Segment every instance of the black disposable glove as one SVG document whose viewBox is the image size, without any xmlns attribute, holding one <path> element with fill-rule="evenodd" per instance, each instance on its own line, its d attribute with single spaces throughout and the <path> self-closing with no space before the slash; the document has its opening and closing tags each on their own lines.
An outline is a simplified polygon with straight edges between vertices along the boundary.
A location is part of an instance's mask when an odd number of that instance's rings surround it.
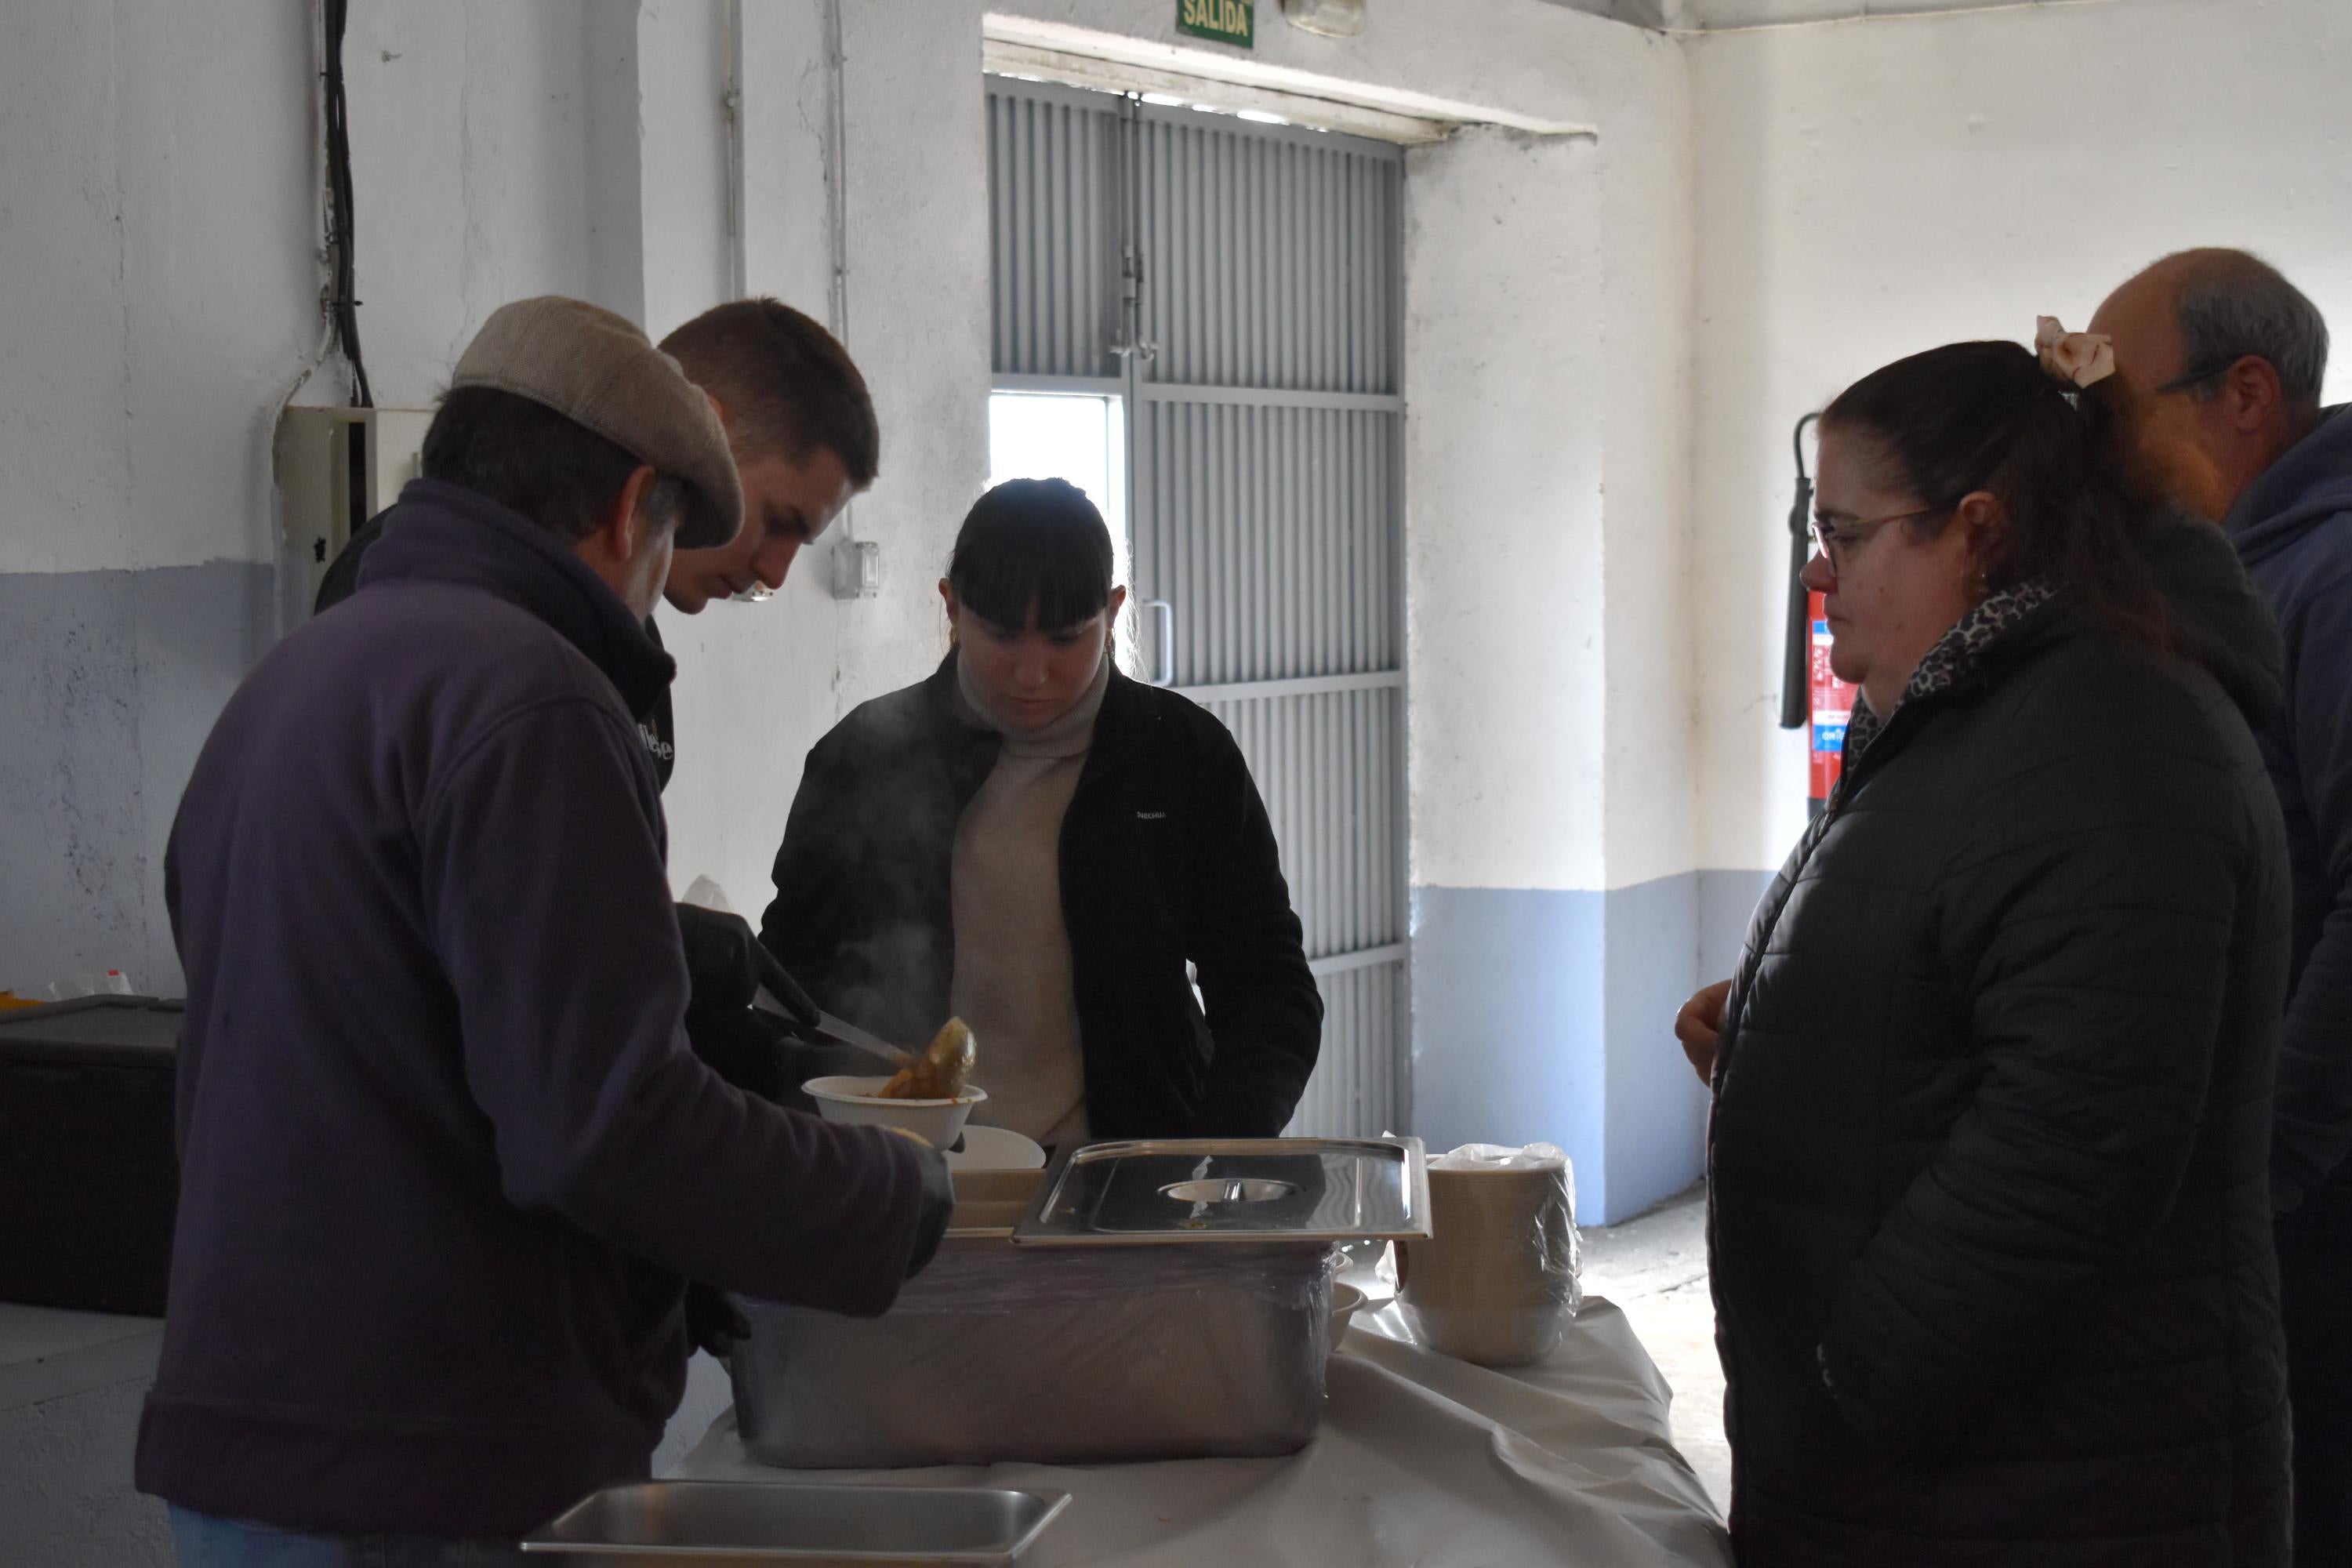
<svg viewBox="0 0 2352 1568">
<path fill-rule="evenodd" d="M 803 1079 L 793 1077 L 785 1066 L 795 1026 L 788 1019 L 746 1006 L 725 1011 L 689 1009 L 685 1021 L 688 1040 L 696 1055 L 729 1084 L 771 1102 L 784 1103 Z"/>
<path fill-rule="evenodd" d="M 765 949 L 741 917 L 682 903 L 676 906 L 691 988 L 684 1023 L 695 1053 L 729 1084 L 789 1109 L 814 1115 L 815 1107 L 800 1087 L 814 1077 L 872 1074 L 876 1064 L 868 1052 L 812 1036 L 820 1014 L 816 1004 Z M 748 1321 L 722 1289 L 689 1280 L 683 1301 L 686 1324 L 693 1347 L 723 1359 L 751 1331 Z M 935 1258 L 954 1202 L 952 1178 L 940 1152 L 927 1150 L 922 1156 L 924 1233 L 909 1260 L 909 1278 Z M 751 1005 L 761 985 L 789 1012 L 784 1016 Z"/>
<path fill-rule="evenodd" d="M 941 1152 L 926 1149 L 922 1153 L 924 1233 L 911 1255 L 907 1273 L 910 1279 L 929 1265 L 937 1256 L 956 1202 L 951 1172 Z"/>
<path fill-rule="evenodd" d="M 814 1027 L 819 1016 L 817 1005 L 761 944 L 755 932 L 741 917 L 681 903 L 676 909 L 690 984 L 688 1021 L 728 1014 L 750 1007 L 760 987 L 764 984 L 787 1014 L 806 1027 Z"/>
<path fill-rule="evenodd" d="M 684 1297 L 685 1323 L 693 1347 L 722 1359 L 730 1355 L 736 1343 L 751 1334 L 750 1323 L 727 1293 L 714 1287 L 689 1280 Z"/>
<path fill-rule="evenodd" d="M 743 1007 L 726 1013 L 701 1016 L 690 1009 L 687 1018 L 688 1037 L 698 1057 L 730 1085 L 790 1109 L 814 1114 L 814 1103 L 801 1092 L 801 1086 L 813 1078 L 834 1075 L 871 1075 L 876 1069 L 871 1058 L 854 1047 L 803 1037 L 793 1020 L 758 1008 Z"/>
</svg>

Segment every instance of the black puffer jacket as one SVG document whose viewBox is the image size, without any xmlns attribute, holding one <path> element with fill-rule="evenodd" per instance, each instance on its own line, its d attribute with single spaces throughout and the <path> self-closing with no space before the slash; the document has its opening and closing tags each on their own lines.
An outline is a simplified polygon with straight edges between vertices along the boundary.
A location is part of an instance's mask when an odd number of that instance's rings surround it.
<svg viewBox="0 0 2352 1568">
<path fill-rule="evenodd" d="M 2278 700 L 2278 638 L 2216 531 L 2179 523 L 2150 543 L 2193 660 L 2177 663 L 2134 652 L 2047 605 L 1987 647 L 1949 689 L 1908 699 L 1850 766 L 1843 798 L 1809 830 L 1759 910 L 1718 1051 L 1710 1152 L 1710 1247 L 1735 1471 L 1732 1531 L 1741 1565 L 2244 1565 L 2286 1562 L 2287 1425 L 2267 1190 L 2268 1122 L 2286 962 L 2288 907 L 2282 818 L 2246 720 Z"/>
<path fill-rule="evenodd" d="M 1323 1003 L 1306 959 L 1267 813 L 1237 744 L 1216 717 L 1176 693 L 1141 685 L 1113 673 L 1061 835 L 1059 877 L 1081 1035 L 1089 1129 L 1096 1137 L 1275 1137 L 1289 1121 L 1318 1057 Z M 956 716 L 953 656 L 928 680 L 859 706 L 812 751 L 773 872 L 778 893 L 764 917 L 761 940 L 826 1008 L 889 1038 L 920 1042 L 947 1017 L 955 961 L 950 872 L 960 816 L 994 767 L 1003 742 Z M 1186 973 L 1197 969 L 1199 1002 Z"/>
</svg>

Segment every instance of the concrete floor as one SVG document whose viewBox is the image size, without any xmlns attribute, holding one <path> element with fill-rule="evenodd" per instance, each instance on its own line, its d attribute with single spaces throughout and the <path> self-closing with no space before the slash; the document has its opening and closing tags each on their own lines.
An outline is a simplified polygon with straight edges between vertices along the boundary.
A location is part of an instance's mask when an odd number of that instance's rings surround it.
<svg viewBox="0 0 2352 1568">
<path fill-rule="evenodd" d="M 1730 1458 L 1722 1426 L 1723 1378 L 1714 1342 L 1714 1316 L 1706 1273 L 1704 1186 L 1696 1186 L 1641 1215 L 1608 1229 L 1588 1228 L 1581 1232 L 1583 1289 L 1588 1295 L 1603 1295 L 1622 1308 L 1673 1390 L 1672 1428 L 1675 1440 L 1721 1510 L 1729 1503 Z"/>
</svg>

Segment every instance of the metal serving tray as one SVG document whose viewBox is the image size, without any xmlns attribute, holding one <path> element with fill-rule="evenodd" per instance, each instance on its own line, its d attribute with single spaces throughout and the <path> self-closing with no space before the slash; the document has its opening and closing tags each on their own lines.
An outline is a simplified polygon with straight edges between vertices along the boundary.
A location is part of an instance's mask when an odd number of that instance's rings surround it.
<svg viewBox="0 0 2352 1568">
<path fill-rule="evenodd" d="M 1069 1495 L 992 1489 L 770 1484 L 756 1482 L 649 1481 L 604 1489 L 582 1500 L 522 1541 L 523 1552 L 628 1557 L 640 1568 L 670 1562 L 697 1568 L 748 1568 L 753 1564 L 840 1565 L 1013 1564 L 1068 1504 Z"/>
<path fill-rule="evenodd" d="M 1425 1239 L 1431 1235 L 1426 1159 L 1418 1138 L 1377 1140 L 1305 1139 L 1140 1141 L 1097 1143 L 1064 1151 L 1047 1173 L 1037 1201 L 1013 1229 L 1015 1243 L 1044 1246 Z"/>
<path fill-rule="evenodd" d="M 759 1462 L 803 1470 L 1004 1463 L 1078 1464 L 1289 1455 L 1313 1439 L 1325 1403 L 1331 1289 L 1327 1244 L 1312 1241 L 1198 1247 L 1019 1247 L 1002 1237 L 950 1239 L 881 1318 L 863 1319 L 735 1298 L 751 1329 L 730 1357 L 738 1425 L 746 1450 Z"/>
</svg>

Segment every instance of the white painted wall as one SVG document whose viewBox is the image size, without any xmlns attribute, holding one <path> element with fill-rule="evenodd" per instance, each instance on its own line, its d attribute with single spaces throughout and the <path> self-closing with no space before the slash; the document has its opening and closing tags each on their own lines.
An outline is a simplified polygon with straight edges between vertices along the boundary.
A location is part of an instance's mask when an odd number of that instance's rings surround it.
<svg viewBox="0 0 2352 1568">
<path fill-rule="evenodd" d="M 712 0 L 636 0 L 636 16 L 641 237 L 634 248 L 644 258 L 645 300 L 641 321 L 656 339 L 700 312 L 738 295 L 733 284 L 729 124 L 722 99 L 733 76 L 735 42 L 726 6 Z M 627 5 L 629 0 L 598 0 L 598 4 Z"/>
<path fill-rule="evenodd" d="M 283 304 L 313 298 L 308 37 L 280 5 L 238 0 L 201 6 L 131 3 L 101 23 L 75 0 L 12 0 L 0 25 L 0 574 L 184 565 L 222 557 L 263 559 L 267 493 L 258 426 L 317 338 L 317 314 Z"/>
<path fill-rule="evenodd" d="M 1706 780 L 1700 859 L 1713 868 L 1776 866 L 1803 825 L 1803 740 L 1775 729 L 1792 423 L 1854 378 L 1901 354 L 1958 338 L 2029 338 L 2038 312 L 2082 324 L 2108 289 L 2158 255 L 2194 244 L 2238 244 L 2268 257 L 2305 289 L 2345 333 L 2352 324 L 2352 101 L 2342 89 L 2352 9 L 2329 0 L 2120 0 L 2116 3 L 1719 34 L 1688 41 L 1696 138 L 1697 542 L 1693 607 L 1701 671 L 1697 775 Z M 2348 363 L 2334 377 L 2338 397 L 2352 392 Z"/>
<path fill-rule="evenodd" d="M 444 389 L 454 362 L 483 319 L 501 302 L 533 293 L 593 294 L 591 126 L 596 116 L 585 30 L 578 16 L 542 6 L 495 6 L 433 0 L 411 5 L 354 7 L 344 55 L 353 151 L 361 332 L 379 404 L 426 407 Z M 318 286 L 307 277 L 301 287 L 256 305 L 254 319 L 307 321 L 303 309 Z M 340 379 L 307 387 L 303 402 L 341 402 Z M 285 34 L 299 23 L 274 6 L 271 29 Z M 280 82 L 271 91 L 280 99 L 297 87 Z"/>
<path fill-rule="evenodd" d="M 782 593 L 762 605 L 717 603 L 691 619 L 666 612 L 659 620 L 665 642 L 680 664 L 672 697 L 680 752 L 666 797 L 673 888 L 681 894 L 696 877 L 709 875 L 720 883 L 734 910 L 756 925 L 773 891 L 769 876 L 808 749 L 837 721 L 838 608 L 826 591 L 825 546 L 804 552 Z"/>
<path fill-rule="evenodd" d="M 852 0 L 842 16 L 847 148 L 843 171 L 846 226 L 848 344 L 874 394 L 883 436 L 882 479 L 853 509 L 856 536 L 882 543 L 882 596 L 844 605 L 840 619 L 838 695 L 841 710 L 928 676 L 946 651 L 946 622 L 936 590 L 964 514 L 986 486 L 990 370 L 989 248 L 984 104 L 979 0 Z"/>
<path fill-rule="evenodd" d="M 1414 885 L 1422 887 L 1599 889 L 1606 886 L 1603 823 L 1606 701 L 1602 554 L 1606 405 L 1601 317 L 1600 146 L 1589 140 L 1475 129 L 1408 154 L 1406 258 L 1410 386 L 1406 463 Z M 1559 307 L 1535 313 L 1509 308 L 1517 300 L 1544 300 Z"/>
<path fill-rule="evenodd" d="M 1631 887 L 1704 867 L 1696 853 L 1693 618 L 1689 608 L 1693 366 L 1692 91 L 1684 58 L 1652 35 L 1632 34 L 1643 47 L 1622 48 L 1607 58 L 1609 110 L 1602 126 L 1601 321 L 1605 393 L 1602 586 L 1608 725 L 1604 739 L 1605 888 Z"/>
</svg>

